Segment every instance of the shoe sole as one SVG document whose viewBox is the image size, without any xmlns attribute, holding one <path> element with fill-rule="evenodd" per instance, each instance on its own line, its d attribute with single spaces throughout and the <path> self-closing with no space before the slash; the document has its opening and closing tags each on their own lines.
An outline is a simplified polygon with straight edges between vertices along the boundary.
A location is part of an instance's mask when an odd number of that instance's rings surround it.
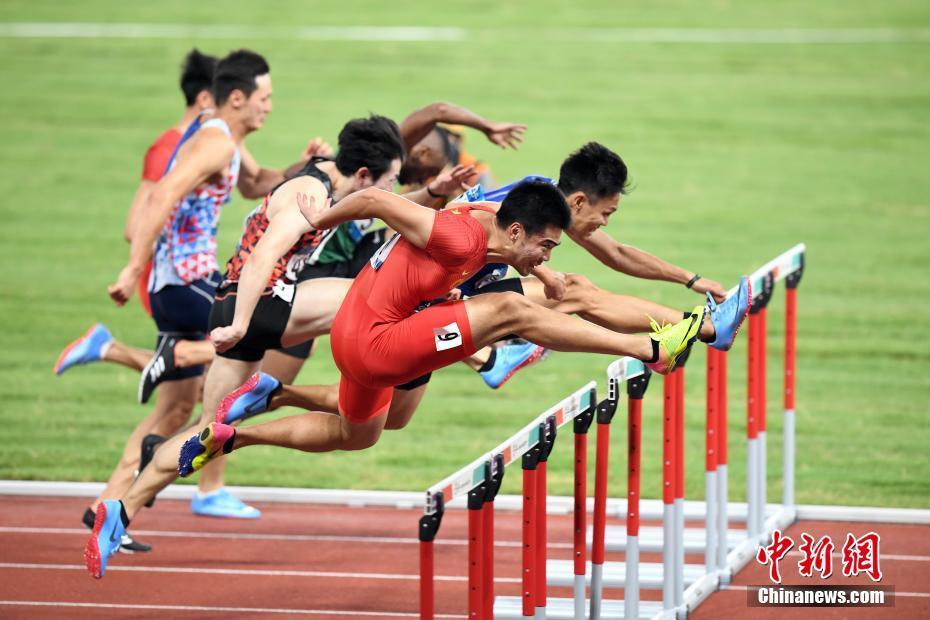
<svg viewBox="0 0 930 620">
<path fill-rule="evenodd" d="M 209 462 L 209 459 L 198 468 L 194 466 L 194 460 L 201 455 L 207 452 L 207 447 L 204 443 L 204 440 L 211 435 L 209 426 L 204 430 L 190 438 L 183 444 L 179 457 L 178 472 L 181 477 L 187 477 L 200 469 Z M 190 454 L 196 448 L 196 453 Z M 207 437 L 203 437 L 206 433 Z"/>
<path fill-rule="evenodd" d="M 230 409 L 239 397 L 255 388 L 259 381 L 260 377 L 258 373 L 251 376 L 247 381 L 238 388 L 226 396 L 221 403 L 214 418 L 216 423 L 227 424 L 226 419 Z M 243 418 L 237 418 L 237 421 Z"/>
<path fill-rule="evenodd" d="M 537 347 L 531 355 L 525 360 L 512 369 L 494 389 L 498 389 L 504 385 L 511 377 L 524 368 L 544 359 L 548 356 L 548 349 L 537 345 Z"/>
<path fill-rule="evenodd" d="M 66 357 L 71 353 L 71 351 L 91 336 L 91 333 L 98 327 L 95 325 L 90 328 L 81 336 L 70 343 L 62 352 L 59 356 L 54 367 L 54 371 L 57 376 L 61 374 L 67 369 L 60 369 Z"/>
<path fill-rule="evenodd" d="M 724 352 L 729 351 L 735 341 L 740 329 L 746 318 L 748 316 L 753 304 L 752 286 L 751 281 L 747 279 L 747 284 L 748 300 L 746 312 L 743 315 L 736 327 L 729 347 L 725 349 L 716 349 Z"/>
<path fill-rule="evenodd" d="M 94 578 L 98 579 L 102 578 L 101 565 L 101 556 L 98 542 L 98 538 L 101 529 L 106 518 L 106 508 L 105 504 L 101 502 L 98 507 L 96 514 L 91 536 L 85 547 L 84 554 L 85 566 Z"/>
</svg>

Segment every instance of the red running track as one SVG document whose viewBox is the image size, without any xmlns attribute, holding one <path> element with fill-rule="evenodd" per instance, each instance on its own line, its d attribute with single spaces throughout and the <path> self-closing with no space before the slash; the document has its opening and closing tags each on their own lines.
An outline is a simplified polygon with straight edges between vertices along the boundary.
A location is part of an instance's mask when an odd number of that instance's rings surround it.
<svg viewBox="0 0 930 620">
<path fill-rule="evenodd" d="M 276 617 L 343 618 L 418 618 L 418 558 L 416 534 L 419 509 L 359 508 L 273 503 L 259 504 L 264 516 L 255 522 L 192 517 L 186 502 L 159 500 L 154 509 L 141 512 L 130 531 L 156 548 L 151 553 L 114 556 L 103 580 L 93 580 L 83 567 L 82 548 L 89 534 L 78 521 L 88 501 L 83 498 L 0 497 L 0 618 Z M 818 523 L 789 529 L 791 535 L 831 533 L 840 541 L 848 530 L 857 535 L 874 528 L 882 535 L 883 584 L 911 594 L 930 590 L 930 527 Z M 467 605 L 467 513 L 463 510 L 448 510 L 436 542 L 436 617 L 464 618 Z M 518 596 L 520 589 L 520 513 L 498 510 L 495 573 L 497 595 Z M 737 589 L 716 594 L 697 610 L 695 618 L 782 617 L 807 610 L 763 610 L 746 607 L 746 591 Z M 895 609 L 842 610 L 816 609 L 818 617 L 889 617 L 930 617 L 930 595 L 897 597 Z M 549 515 L 550 558 L 570 559 L 572 515 Z M 752 564 L 734 580 L 734 587 L 764 583 L 765 568 Z M 809 582 L 789 579 L 791 557 L 781 564 L 786 583 Z M 571 596 L 568 588 L 550 588 L 549 596 Z M 643 591 L 643 599 L 659 599 L 661 592 Z M 642 561 L 661 561 L 657 555 L 643 554 Z M 607 591 L 607 598 L 622 596 L 622 592 Z"/>
</svg>

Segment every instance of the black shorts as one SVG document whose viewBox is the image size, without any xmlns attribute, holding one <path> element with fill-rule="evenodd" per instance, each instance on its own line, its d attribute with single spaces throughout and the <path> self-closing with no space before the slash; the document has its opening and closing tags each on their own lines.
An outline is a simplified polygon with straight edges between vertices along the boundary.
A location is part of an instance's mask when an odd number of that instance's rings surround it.
<svg viewBox="0 0 930 620">
<path fill-rule="evenodd" d="M 215 272 L 209 276 L 195 281 L 186 286 L 178 285 L 169 285 L 150 295 L 152 315 L 159 332 L 156 344 L 156 350 L 167 333 L 188 340 L 205 340 L 209 329 L 209 322 L 215 290 L 220 281 L 220 275 Z M 165 381 L 181 380 L 202 375 L 205 369 L 203 364 L 179 369 L 163 379 Z"/>
<path fill-rule="evenodd" d="M 286 328 L 291 312 L 292 304 L 278 297 L 268 294 L 260 297 L 252 316 L 246 335 L 232 348 L 216 355 L 225 358 L 251 362 L 260 361 L 268 350 L 281 349 L 281 338 Z M 216 297 L 210 317 L 209 330 L 230 325 L 233 321 L 237 296 L 237 283 L 217 288 Z"/>
<path fill-rule="evenodd" d="M 507 278 L 490 283 L 475 290 L 472 296 L 488 293 L 509 292 L 514 292 L 524 296 L 524 291 L 521 278 L 516 277 L 514 278 Z"/>
</svg>

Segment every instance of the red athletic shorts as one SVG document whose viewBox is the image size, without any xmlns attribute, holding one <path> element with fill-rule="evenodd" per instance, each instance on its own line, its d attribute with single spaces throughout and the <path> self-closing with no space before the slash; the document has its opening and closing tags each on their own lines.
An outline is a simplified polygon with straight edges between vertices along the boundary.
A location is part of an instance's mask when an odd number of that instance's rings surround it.
<svg viewBox="0 0 930 620">
<path fill-rule="evenodd" d="M 465 359 L 475 353 L 476 349 L 473 342 L 464 302 L 460 301 L 442 303 L 427 308 L 397 322 L 387 322 L 375 315 L 364 300 L 353 296 L 351 291 L 335 319 L 331 334 L 332 355 L 341 373 L 339 396 L 339 411 L 350 422 L 361 423 L 387 412 L 391 402 L 394 386 L 404 384 L 427 373 Z"/>
</svg>

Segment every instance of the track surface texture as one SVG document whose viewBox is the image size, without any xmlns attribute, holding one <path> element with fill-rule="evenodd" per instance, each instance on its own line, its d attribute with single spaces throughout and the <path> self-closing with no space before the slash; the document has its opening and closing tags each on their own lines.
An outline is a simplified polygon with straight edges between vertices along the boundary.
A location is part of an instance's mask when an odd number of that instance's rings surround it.
<svg viewBox="0 0 930 620">
<path fill-rule="evenodd" d="M 137 538 L 154 546 L 152 553 L 114 556 L 102 581 L 91 578 L 83 566 L 82 549 L 89 532 L 79 524 L 88 499 L 0 496 L 0 617 L 22 618 L 237 617 L 397 618 L 418 617 L 418 557 L 416 533 L 419 509 L 361 508 L 274 503 L 257 503 L 264 515 L 257 521 L 224 520 L 191 516 L 186 501 L 161 500 L 134 520 L 130 530 Z M 745 586 L 768 584 L 767 568 L 752 562 L 734 579 L 731 589 L 716 593 L 693 614 L 693 618 L 785 618 L 813 612 L 825 618 L 930 617 L 930 526 L 819 522 L 806 522 L 793 525 L 786 533 L 797 541 L 793 552 L 780 563 L 785 584 L 830 585 L 871 584 L 868 578 L 842 578 L 842 558 L 834 557 L 834 577 L 827 582 L 798 576 L 796 549 L 803 531 L 816 537 L 830 533 L 839 550 L 848 531 L 859 536 L 871 530 L 881 534 L 882 585 L 894 587 L 897 594 L 893 609 L 764 609 L 747 607 Z M 436 617 L 466 618 L 467 603 L 467 515 L 465 510 L 448 510 L 435 544 Z M 517 596 L 520 588 L 520 521 L 518 512 L 496 512 L 495 589 L 498 595 Z M 549 515 L 549 558 L 571 558 L 571 515 Z M 570 597 L 568 588 L 550 588 L 549 596 Z M 660 598 L 661 592 L 643 590 L 643 600 Z M 662 561 L 656 554 L 643 554 L 642 562 Z M 607 598 L 622 598 L 622 590 L 604 592 Z M 622 555 L 608 554 L 608 561 L 622 559 Z M 688 562 L 700 562 L 703 558 L 688 556 Z"/>
</svg>

